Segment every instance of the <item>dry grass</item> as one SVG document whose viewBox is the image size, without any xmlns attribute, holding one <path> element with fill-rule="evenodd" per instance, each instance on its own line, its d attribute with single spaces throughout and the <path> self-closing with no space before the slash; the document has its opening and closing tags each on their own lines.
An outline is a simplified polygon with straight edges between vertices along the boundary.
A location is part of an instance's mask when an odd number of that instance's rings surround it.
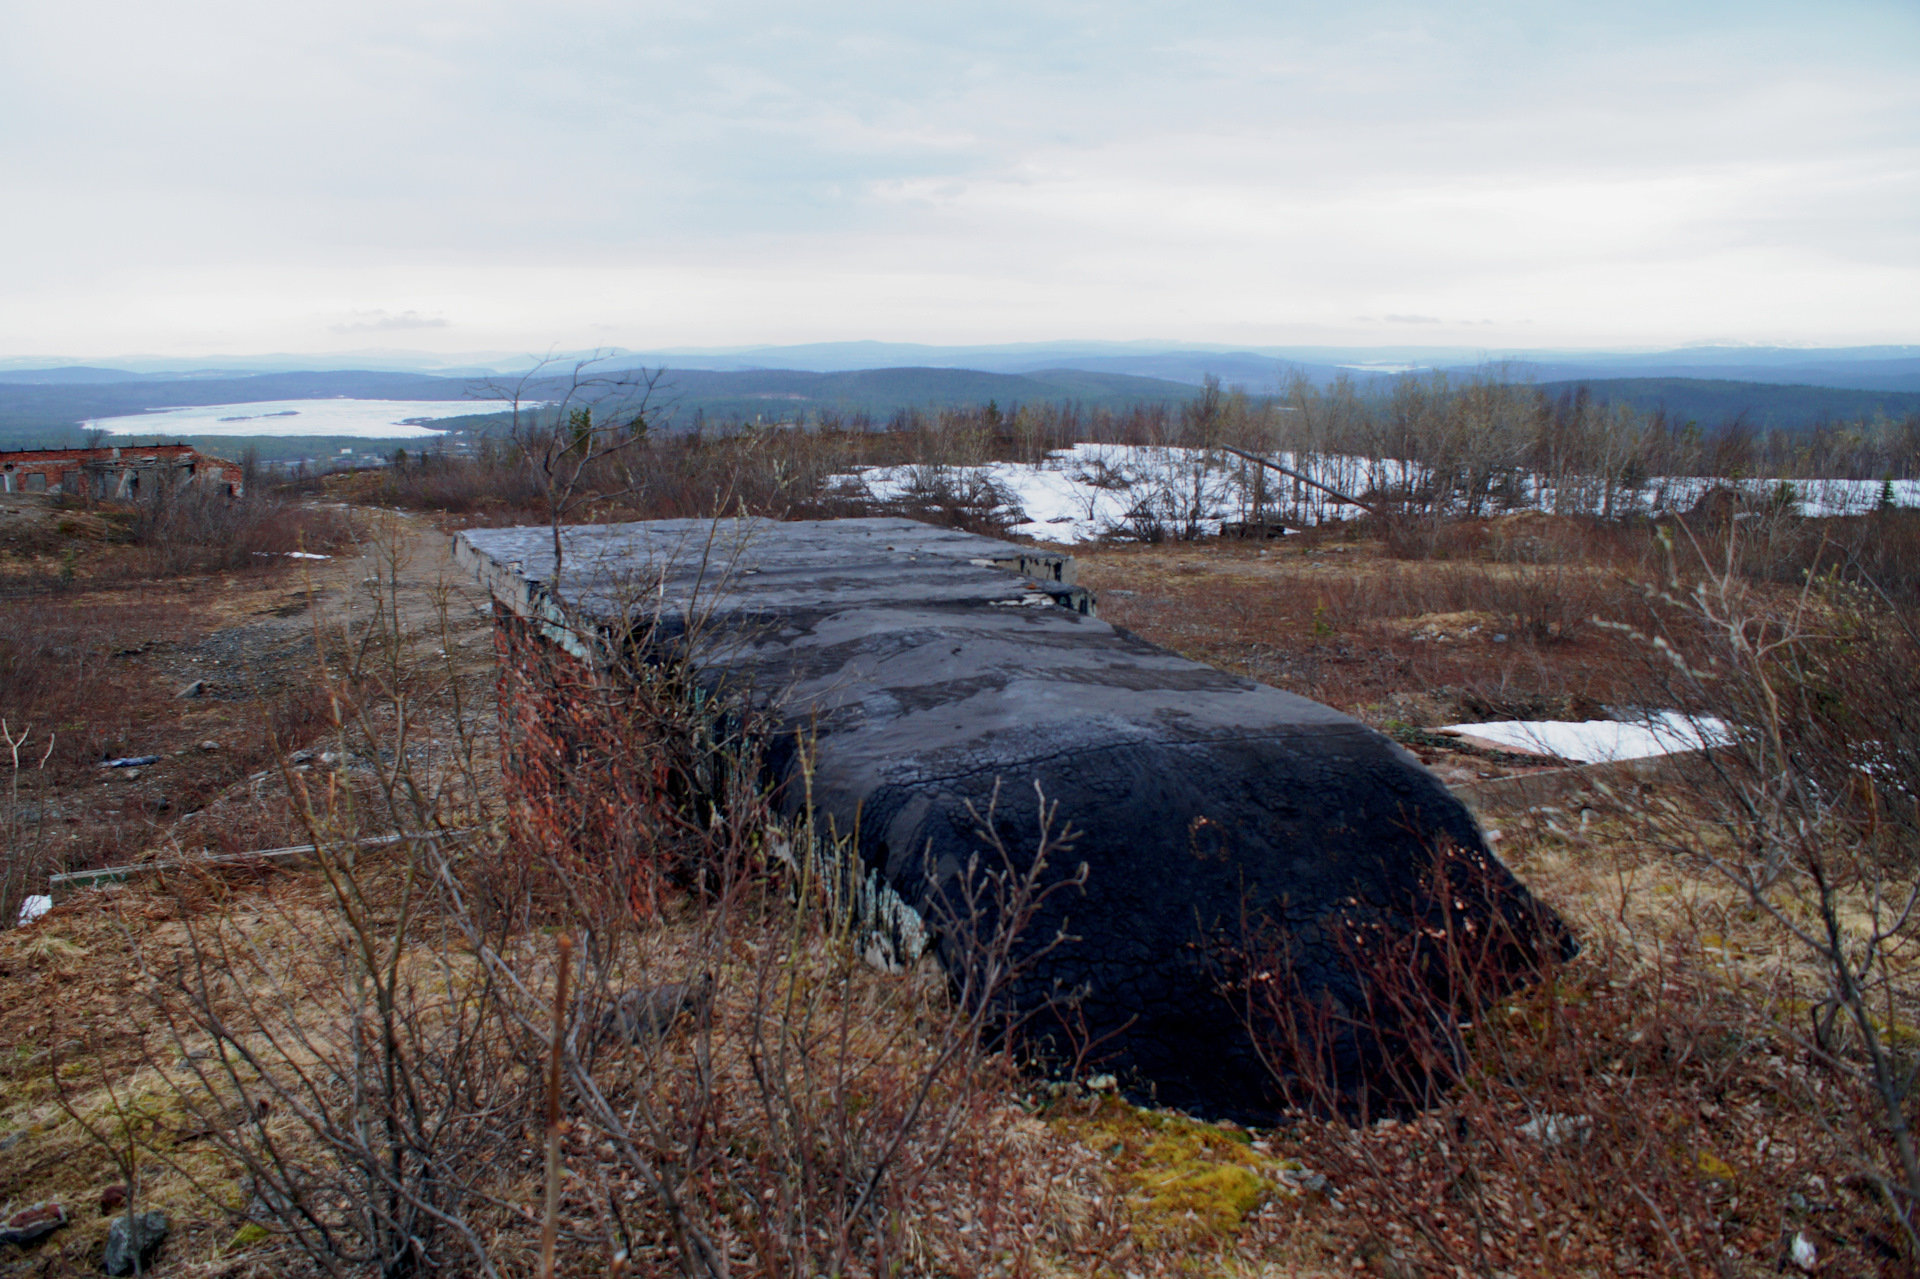
<svg viewBox="0 0 1920 1279">
<path fill-rule="evenodd" d="M 1428 1230 L 1469 1263 L 1515 1274 L 1774 1274 L 1794 1233 L 1806 1233 L 1834 1272 L 1901 1274 L 1906 1250 L 1869 1185 L 1854 1175 L 1861 1150 L 1821 1112 L 1847 1093 L 1805 1049 L 1805 1018 L 1826 987 L 1827 974 L 1739 890 L 1703 865 L 1671 857 L 1648 824 L 1648 813 L 1687 803 L 1688 787 L 1677 785 L 1633 796 L 1586 794 L 1559 810 L 1495 813 L 1507 862 L 1572 924 L 1585 949 L 1550 985 L 1499 1010 L 1474 1051 L 1487 1073 L 1462 1087 L 1434 1114 L 1361 1132 L 1337 1128 L 1312 1132 L 1300 1153 L 1355 1182 L 1347 1246 L 1352 1256 L 1392 1254 L 1436 1260 Z"/>
<path fill-rule="evenodd" d="M 1623 574 L 1608 565 L 1477 561 L 1410 564 L 1388 556 L 1378 542 L 1293 538 L 1271 550 L 1239 545 L 1196 547 L 1105 547 L 1081 552 L 1081 578 L 1097 595 L 1101 617 L 1184 654 L 1381 722 L 1399 720 L 1423 726 L 1455 719 L 1569 717 L 1609 704 L 1630 704 L 1646 678 L 1644 654 L 1621 635 L 1591 626 L 1594 614 L 1638 618 L 1645 609 Z M 1410 705 L 1410 696 L 1435 704 L 1423 714 Z"/>
<path fill-rule="evenodd" d="M 33 730 L 28 755 L 47 766 L 23 771 L 21 794 L 45 820 L 40 831 L 51 857 L 69 870 L 133 860 L 143 851 L 178 841 L 175 825 L 233 795 L 235 786 L 274 763 L 277 741 L 292 749 L 305 745 L 318 729 L 316 693 L 303 682 L 264 685 L 258 695 L 212 695 L 183 700 L 175 695 L 198 674 L 190 655 L 257 602 L 278 603 L 286 594 L 278 578 L 219 583 L 152 585 L 80 592 L 0 606 L 0 712 L 15 732 Z M 283 842 L 290 825 L 256 810 L 234 828 L 203 818 L 186 842 L 232 851 Z M 160 762 L 138 769 L 101 769 L 101 760 L 158 755 Z M 229 674 L 252 680 L 256 672 L 228 667 Z"/>
<path fill-rule="evenodd" d="M 1858 1102 L 1805 1052 L 1805 1025 L 1824 975 L 1765 912 L 1674 837 L 1683 828 L 1705 847 L 1725 838 L 1700 789 L 1669 781 L 1632 796 L 1591 793 L 1540 811 L 1485 813 L 1513 869 L 1575 926 L 1585 949 L 1535 995 L 1506 1002 L 1476 1040 L 1486 1065 L 1430 1116 L 1354 1129 L 1313 1120 L 1254 1134 L 1137 1108 L 1076 1086 L 1050 1090 L 983 1054 L 937 1087 L 956 1121 L 949 1141 L 912 1147 L 913 1181 L 883 1252 L 907 1274 L 1108 1275 L 1423 1275 L 1449 1272 L 1527 1275 L 1772 1274 L 1795 1233 L 1818 1245 L 1826 1273 L 1895 1274 L 1905 1264 L 1831 1111 Z M 1649 696 L 1646 656 L 1630 637 L 1584 623 L 1593 613 L 1634 618 L 1646 602 L 1627 587 L 1644 545 L 1518 521 L 1450 531 L 1446 560 L 1403 561 L 1378 544 L 1324 536 L 1271 549 L 1218 545 L 1096 548 L 1081 559 L 1105 617 L 1195 656 L 1335 703 L 1376 720 L 1568 713 Z M 295 1020 L 317 1029 L 338 1020 L 349 975 L 337 895 L 313 872 L 233 871 L 93 894 L 0 941 L 0 1005 L 34 1010 L 0 1024 L 0 1143 L 0 1199 L 19 1205 L 54 1194 L 88 1205 L 119 1173 L 59 1107 L 43 1050 L 61 1042 L 71 1107 L 110 1125 L 109 1091 L 139 1112 L 146 1197 L 180 1222 L 159 1273 L 277 1273 L 306 1264 L 281 1235 L 232 1215 L 243 1165 L 163 1084 L 181 1073 L 163 1012 L 196 1024 L 173 978 L 188 926 L 249 951 L 254 990 L 298 989 Z M 777 873 L 718 930 L 695 885 L 666 886 L 589 987 L 584 1026 L 619 988 L 714 971 L 718 991 L 708 1024 L 682 1024 L 655 1046 L 582 1063 L 608 1095 L 650 1109 L 649 1166 L 682 1168 L 736 1273 L 783 1273 L 750 1204 L 800 1183 L 760 1094 L 770 1016 L 799 1007 L 812 1019 L 781 1023 L 819 1053 L 783 1090 L 816 1108 L 807 1134 L 831 1140 L 833 1107 L 894 1118 L 951 1006 L 927 972 L 888 976 L 854 964 L 777 892 Z M 471 1225 L 502 1272 L 531 1269 L 539 1234 L 541 1147 L 532 1087 L 545 1042 L 532 1013 L 551 992 L 553 944 L 543 919 L 507 929 L 498 944 L 526 985 L 520 1029 L 499 1038 L 490 1100 L 501 1116 L 470 1176 Z M 675 1265 L 675 1223 L 605 1126 L 580 1121 L 566 1139 L 560 1234 L 564 1267 L 599 1270 L 622 1244 L 643 1270 Z M 483 966 L 438 907 L 395 929 L 411 861 L 397 853 L 363 857 L 355 869 L 373 917 L 406 945 L 413 975 L 438 970 L 469 990 Z M 437 702 L 447 688 L 417 625 L 414 649 L 383 686 L 367 674 L 327 677 L 375 738 L 392 740 L 404 703 L 413 734 L 457 736 Z M 49 1274 L 93 1269 L 105 1226 L 91 1211 L 36 1254 Z M 335 838 L 384 822 L 381 789 L 349 769 L 352 822 L 319 805 Z M 284 1104 L 251 1130 L 320 1167 L 329 1156 Z M 1557 1145 L 1522 1129 L 1558 1115 L 1579 1135 Z M 414 982 L 425 1030 L 446 1006 L 426 980 Z M 293 779 L 316 798 L 341 771 L 318 767 Z M 832 1056 L 829 1030 L 852 1026 L 847 1056 Z M 445 1244 L 448 1270 L 470 1268 L 461 1247 Z M 497 768 L 483 740 L 468 768 Z M 215 1010 L 244 1008 L 229 990 Z"/>
</svg>

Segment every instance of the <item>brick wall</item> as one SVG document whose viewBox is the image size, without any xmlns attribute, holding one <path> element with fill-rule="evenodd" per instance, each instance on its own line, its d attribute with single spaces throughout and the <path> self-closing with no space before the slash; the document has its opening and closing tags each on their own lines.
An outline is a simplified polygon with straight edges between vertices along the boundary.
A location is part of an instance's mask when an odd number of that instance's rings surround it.
<svg viewBox="0 0 1920 1279">
<path fill-rule="evenodd" d="M 236 463 L 202 454 L 188 445 L 155 445 L 151 446 L 52 449 L 0 452 L 0 492 L 61 494 L 112 500 L 132 500 L 159 482 L 185 479 L 224 486 L 229 495 L 241 496 L 244 486 L 243 469 Z"/>
</svg>

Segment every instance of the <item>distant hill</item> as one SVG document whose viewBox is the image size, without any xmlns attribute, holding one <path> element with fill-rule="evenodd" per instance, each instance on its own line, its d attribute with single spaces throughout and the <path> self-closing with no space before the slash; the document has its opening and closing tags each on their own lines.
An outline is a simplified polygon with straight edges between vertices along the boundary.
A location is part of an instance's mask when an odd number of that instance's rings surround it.
<svg viewBox="0 0 1920 1279">
<path fill-rule="evenodd" d="M 1594 379 L 1687 380 L 1728 381 L 1875 391 L 1920 392 L 1920 357 L 1821 361 L 1805 360 L 1796 364 L 1731 364 L 1727 362 L 1689 363 L 1668 356 L 1631 361 L 1575 361 L 1517 362 L 1508 367 L 1512 373 L 1536 380 L 1557 382 Z"/>
<path fill-rule="evenodd" d="M 124 382 L 150 380 L 144 375 L 119 369 L 82 366 L 66 366 L 54 368 L 9 370 L 0 369 L 0 385 L 14 384 L 25 385 L 76 385 L 109 382 Z"/>
<path fill-rule="evenodd" d="M 882 421 L 900 409 L 974 406 L 994 401 L 1007 410 L 1020 403 L 1076 401 L 1090 407 L 1119 408 L 1141 403 L 1178 403 L 1193 398 L 1195 388 L 1178 382 L 1112 373 L 1054 369 L 1013 374 L 942 368 L 892 368 L 824 373 L 790 370 L 729 371 L 670 370 L 665 391 L 676 425 L 685 425 L 697 410 L 709 420 L 780 421 L 808 412 L 830 411 L 845 416 L 860 412 Z"/>
<path fill-rule="evenodd" d="M 1897 418 L 1920 412 L 1920 392 L 1862 390 L 1766 382 L 1678 378 L 1595 378 L 1539 383 L 1542 392 L 1556 397 L 1584 386 L 1597 401 L 1629 405 L 1644 412 L 1664 411 L 1669 419 L 1715 426 L 1740 417 L 1756 427 L 1803 429 L 1824 421 L 1850 421 L 1882 415 Z"/>
<path fill-rule="evenodd" d="M 1256 352 L 1188 352 L 1087 356 L 1103 368 L 1047 367 L 1015 372 L 921 366 L 834 371 L 669 369 L 656 398 L 666 429 L 684 429 L 696 421 L 784 421 L 827 413 L 885 421 L 900 409 L 1075 401 L 1088 408 L 1118 409 L 1145 403 L 1176 404 L 1192 399 L 1197 383 L 1208 373 L 1245 385 L 1269 369 L 1267 380 L 1248 388 L 1257 394 L 1279 386 L 1289 366 Z M 128 375 L 119 370 L 89 367 L 0 371 L 0 449 L 73 442 L 86 419 L 130 415 L 157 408 L 337 397 L 402 400 L 474 400 L 474 417 L 448 424 L 467 429 L 498 429 L 502 391 L 515 381 L 383 371 L 304 371 L 239 375 Z M 1798 429 L 1822 421 L 1920 413 L 1920 390 L 1847 388 L 1777 381 L 1771 368 L 1765 378 L 1576 376 L 1536 382 L 1551 397 L 1585 385 L 1596 398 L 1711 426 L 1741 416 L 1755 425 Z M 553 376 L 519 384 L 524 399 L 551 400 L 566 394 L 568 379 Z M 1346 369 L 1365 393 L 1383 389 L 1390 379 L 1378 370 Z M 1903 355 L 1852 361 L 1856 367 L 1886 369 L 1920 361 Z M 1343 372 L 1339 364 L 1294 365 L 1318 381 Z M 251 437 L 228 437 L 222 447 L 237 454 Z M 618 379 L 618 360 L 595 372 Z M 1157 370 L 1156 376 L 1123 371 L 1122 366 Z M 288 445 L 266 450 L 279 456 Z"/>
<path fill-rule="evenodd" d="M 1018 403 L 1076 401 L 1089 407 L 1118 408 L 1141 403 L 1177 403 L 1192 398 L 1195 388 L 1178 382 L 1113 373 L 1055 369 L 1013 374 L 942 368 L 892 368 L 826 373 L 786 370 L 671 370 L 656 395 L 668 428 L 687 428 L 698 416 L 715 423 L 732 420 L 778 422 L 809 413 L 865 414 L 882 422 L 901 409 L 970 406 L 995 401 L 1009 409 Z M 0 381 L 0 449 L 72 442 L 82 421 L 182 406 L 336 397 L 402 400 L 474 400 L 476 418 L 499 410 L 502 387 L 515 386 L 514 379 L 487 380 L 372 371 L 294 372 L 208 379 L 118 381 L 86 380 L 67 384 Z M 518 388 L 527 400 L 556 399 L 568 394 L 567 378 L 529 379 Z M 224 447 L 237 453 L 250 437 L 226 437 Z M 488 423 L 464 419 L 453 425 L 483 430 Z M 588 389 L 586 402 L 610 393 Z M 617 380 L 618 369 L 596 371 Z M 267 451 L 275 456 L 287 450 L 277 445 Z"/>
</svg>

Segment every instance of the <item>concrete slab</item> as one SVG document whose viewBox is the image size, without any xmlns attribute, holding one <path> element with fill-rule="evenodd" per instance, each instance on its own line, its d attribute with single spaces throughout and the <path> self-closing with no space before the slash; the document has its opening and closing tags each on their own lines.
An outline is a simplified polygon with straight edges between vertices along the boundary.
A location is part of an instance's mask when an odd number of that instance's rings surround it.
<svg viewBox="0 0 1920 1279">
<path fill-rule="evenodd" d="M 1010 998 L 1033 1050 L 1065 1059 L 1086 1041 L 1137 1093 L 1203 1113 L 1254 1121 L 1274 1114 L 1274 1083 L 1246 1019 L 1249 972 L 1283 934 L 1305 986 L 1354 1006 L 1364 994 L 1348 940 L 1359 922 L 1403 928 L 1427 914 L 1435 846 L 1451 845 L 1474 873 L 1456 881 L 1462 911 L 1513 919 L 1521 951 L 1560 943 L 1556 926 L 1488 850 L 1473 816 L 1416 758 L 1384 736 L 1325 706 L 1179 657 L 1097 619 L 1066 557 L 898 519 L 784 523 L 670 521 L 565 531 L 567 551 L 556 578 L 550 529 L 477 530 L 460 535 L 456 556 L 487 580 L 502 605 L 578 645 L 570 607 L 612 631 L 636 615 L 668 622 L 661 633 L 687 635 L 685 654 L 712 690 L 765 711 L 778 726 L 764 761 L 774 783 L 790 782 L 799 766 L 794 732 L 811 735 L 815 817 L 856 838 L 857 867 L 912 911 L 892 940 L 910 946 L 921 921 L 943 963 L 967 962 L 937 921 L 950 911 L 969 858 L 982 847 L 977 817 L 991 805 L 1006 846 L 1030 857 L 1040 828 L 1035 782 L 1079 834 L 1058 867 L 1087 864 L 1086 887 L 1056 898 L 1028 932 L 1029 944 L 1069 936 Z M 1351 1071 L 1365 1069 L 1363 1043 L 1334 1046 Z M 801 788 L 789 786 L 783 802 L 797 814 Z"/>
</svg>

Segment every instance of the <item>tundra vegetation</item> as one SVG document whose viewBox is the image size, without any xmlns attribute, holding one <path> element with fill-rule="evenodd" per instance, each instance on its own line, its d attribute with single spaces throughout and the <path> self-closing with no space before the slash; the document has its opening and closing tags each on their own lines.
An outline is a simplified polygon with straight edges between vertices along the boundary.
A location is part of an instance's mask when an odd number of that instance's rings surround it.
<svg viewBox="0 0 1920 1279">
<path fill-rule="evenodd" d="M 16 498 L 0 621 L 5 921 L 55 873 L 147 861 L 163 868 L 76 893 L 0 940 L 0 1208 L 60 1200 L 72 1223 L 0 1263 L 45 1274 L 96 1272 L 111 1220 L 158 1207 L 173 1224 L 154 1273 L 1326 1275 L 1910 1274 L 1920 1255 L 1915 885 L 1920 885 L 1920 521 L 1897 485 L 1920 474 L 1920 421 L 1858 423 L 1790 436 L 1680 425 L 1484 381 L 1411 380 L 1371 401 L 1344 387 L 1112 412 L 1013 404 L 808 427 L 655 431 L 660 391 L 581 371 L 563 402 L 524 413 L 517 435 L 465 459 L 415 453 L 403 465 L 214 508 L 159 493 L 139 509 Z M 1074 814 L 1058 812 L 1040 850 L 999 847 L 987 812 L 969 900 L 944 926 L 981 954 L 982 990 L 869 966 L 821 833 L 776 820 L 750 757 L 668 665 L 620 682 L 494 631 L 486 600 L 450 571 L 442 534 L 463 525 L 677 517 L 902 514 L 993 533 L 1023 522 L 989 463 L 1033 463 L 1087 440 L 1162 450 L 1163 468 L 1093 477 L 1129 493 L 1106 538 L 1074 549 L 1104 616 L 1170 648 L 1359 714 L 1466 788 L 1513 762 L 1437 732 L 1448 723 L 1673 710 L 1728 726 L 1720 746 L 1648 775 L 1608 774 L 1532 802 L 1486 783 L 1480 813 L 1505 861 L 1572 924 L 1582 945 L 1519 995 L 1475 997 L 1503 942 L 1440 914 L 1411 943 L 1351 939 L 1377 978 L 1374 1008 L 1317 1005 L 1290 987 L 1285 938 L 1248 936 L 1262 979 L 1229 993 L 1263 1031 L 1293 1122 L 1256 1132 L 1136 1105 L 1105 1079 L 1094 1043 L 1062 1080 L 1022 1074 L 991 998 L 1049 881 L 1026 867 L 1070 860 Z M 1313 1053 L 1329 1028 L 1384 1036 L 1405 1077 L 1357 1107 Z M 1840 515 L 1805 499 L 1821 480 L 1867 481 L 1877 499 Z M 1219 539 L 1221 516 L 1298 530 L 1273 539 Z M 913 480 L 880 498 L 847 476 L 902 467 Z M 1272 457 L 1354 503 L 1241 457 Z M 225 855 L 307 844 L 296 860 Z"/>
</svg>

